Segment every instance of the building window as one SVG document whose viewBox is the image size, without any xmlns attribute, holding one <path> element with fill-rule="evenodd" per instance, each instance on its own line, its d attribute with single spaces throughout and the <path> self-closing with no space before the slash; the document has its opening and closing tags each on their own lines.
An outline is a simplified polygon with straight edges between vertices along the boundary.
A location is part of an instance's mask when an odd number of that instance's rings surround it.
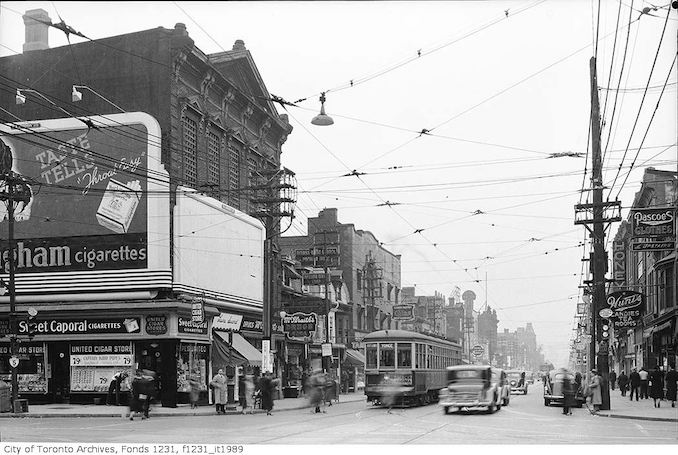
<svg viewBox="0 0 678 455">
<path fill-rule="evenodd" d="M 207 160 L 207 182 L 209 189 L 210 195 L 216 199 L 220 199 L 220 168 L 221 146 L 221 141 L 220 136 L 210 131 L 208 135 Z"/>
<path fill-rule="evenodd" d="M 197 122 L 187 117 L 183 117 L 183 124 L 183 183 L 187 186 L 195 188 L 197 181 Z"/>
<path fill-rule="evenodd" d="M 252 157 L 247 157 L 247 166 L 248 186 L 252 187 L 256 185 L 257 183 L 256 173 L 257 169 L 257 164 L 256 160 Z M 248 198 L 249 212 L 253 213 L 259 210 L 259 207 L 252 202 L 252 198 L 256 197 L 257 191 L 248 191 Z"/>
<path fill-rule="evenodd" d="M 363 273 L 362 269 L 356 269 L 356 280 L 357 290 L 362 290 L 363 274 Z"/>
<path fill-rule="evenodd" d="M 240 154 L 238 148 L 232 146 L 229 150 L 228 175 L 228 204 L 236 208 L 240 209 Z"/>
</svg>

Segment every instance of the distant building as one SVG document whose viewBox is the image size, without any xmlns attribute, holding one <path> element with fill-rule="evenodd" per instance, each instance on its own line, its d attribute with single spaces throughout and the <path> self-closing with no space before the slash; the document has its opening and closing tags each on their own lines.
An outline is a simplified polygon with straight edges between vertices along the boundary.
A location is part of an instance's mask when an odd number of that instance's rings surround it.
<svg viewBox="0 0 678 455">
<path fill-rule="evenodd" d="M 337 318 L 337 331 L 345 334 L 344 342 L 357 349 L 363 336 L 373 330 L 396 328 L 395 321 L 392 320 L 392 306 L 400 302 L 401 284 L 401 257 L 387 250 L 371 232 L 357 229 L 353 223 L 339 223 L 338 218 L 338 210 L 334 208 L 327 208 L 320 211 L 317 217 L 308 218 L 307 235 L 281 237 L 280 244 L 281 253 L 297 260 L 304 266 L 327 267 L 341 273 L 341 278 L 348 291 L 347 301 L 351 308 Z"/>
</svg>

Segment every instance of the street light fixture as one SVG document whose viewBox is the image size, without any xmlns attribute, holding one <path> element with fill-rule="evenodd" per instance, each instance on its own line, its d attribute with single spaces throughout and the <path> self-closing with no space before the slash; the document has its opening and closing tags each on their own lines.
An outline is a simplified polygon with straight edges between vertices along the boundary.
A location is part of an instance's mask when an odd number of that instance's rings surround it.
<svg viewBox="0 0 678 455">
<path fill-rule="evenodd" d="M 110 104 L 119 110 L 123 113 L 127 112 L 119 106 L 108 99 L 93 89 L 87 86 L 83 85 L 73 85 L 72 90 L 72 101 L 77 102 L 82 101 L 83 96 L 82 92 L 76 89 L 85 89 L 91 92 Z"/>
<path fill-rule="evenodd" d="M 334 120 L 329 116 L 325 113 L 324 104 L 326 100 L 325 96 L 325 92 L 322 92 L 319 99 L 321 103 L 321 109 L 319 114 L 312 119 L 311 123 L 318 126 L 328 126 L 334 124 Z"/>
</svg>

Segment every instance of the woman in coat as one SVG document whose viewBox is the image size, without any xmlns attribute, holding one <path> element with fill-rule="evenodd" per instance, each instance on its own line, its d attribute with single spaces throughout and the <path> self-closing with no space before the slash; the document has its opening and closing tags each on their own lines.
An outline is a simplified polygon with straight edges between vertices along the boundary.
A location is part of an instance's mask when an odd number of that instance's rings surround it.
<svg viewBox="0 0 678 455">
<path fill-rule="evenodd" d="M 194 409 L 198 407 L 199 396 L 200 390 L 200 374 L 198 370 L 193 370 L 189 376 L 188 382 L 190 387 L 189 392 L 189 397 L 191 409 Z"/>
<path fill-rule="evenodd" d="M 593 406 L 595 412 L 599 411 L 602 404 L 602 393 L 600 383 L 600 377 L 598 374 L 597 370 L 593 369 L 591 372 L 591 380 L 589 384 L 589 388 L 591 396 L 591 403 Z"/>
<path fill-rule="evenodd" d="M 275 384 L 274 383 L 270 376 L 270 373 L 266 373 L 261 379 L 259 383 L 259 387 L 261 395 L 261 401 L 262 409 L 266 410 L 267 415 L 272 415 L 273 403 L 273 396 Z"/>
<path fill-rule="evenodd" d="M 651 372 L 649 377 L 651 382 L 649 395 L 653 398 L 654 402 L 654 407 L 659 408 L 663 395 L 664 383 L 663 374 L 658 367 L 654 367 L 656 368 Z"/>
<path fill-rule="evenodd" d="M 224 370 L 220 368 L 210 383 L 210 385 L 214 392 L 214 399 L 216 406 L 216 410 L 217 414 L 225 414 L 225 405 L 227 402 L 227 382 L 226 378 L 224 374 Z"/>
<path fill-rule="evenodd" d="M 674 366 L 670 366 L 665 378 L 666 388 L 666 399 L 671 402 L 671 406 L 675 407 L 676 398 L 678 385 L 677 386 L 678 377 L 678 373 Z"/>
<path fill-rule="evenodd" d="M 621 396 L 626 396 L 626 392 L 627 386 L 629 379 L 625 373 L 624 370 L 622 370 L 617 380 L 621 392 Z"/>
</svg>

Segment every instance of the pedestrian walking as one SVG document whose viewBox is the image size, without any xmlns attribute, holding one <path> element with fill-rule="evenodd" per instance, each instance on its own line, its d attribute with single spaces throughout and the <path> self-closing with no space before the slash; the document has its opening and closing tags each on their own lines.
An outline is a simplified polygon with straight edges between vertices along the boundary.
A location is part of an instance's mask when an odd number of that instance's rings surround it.
<svg viewBox="0 0 678 455">
<path fill-rule="evenodd" d="M 639 399 L 639 389 L 641 382 L 640 376 L 634 367 L 629 377 L 630 383 L 630 399 L 632 402 L 635 391 L 636 401 L 640 400 Z"/>
<path fill-rule="evenodd" d="M 649 397 L 648 393 L 649 383 L 649 374 L 645 368 L 641 367 L 640 371 L 638 372 L 640 379 L 640 399 L 648 399 Z"/>
<path fill-rule="evenodd" d="M 663 398 L 664 384 L 664 379 L 662 373 L 657 366 L 650 374 L 650 396 L 654 399 L 654 408 L 659 408 Z"/>
<path fill-rule="evenodd" d="M 602 403 L 602 397 L 601 384 L 600 377 L 596 369 L 591 369 L 591 380 L 589 384 L 589 388 L 591 396 L 591 403 L 594 409 L 594 412 L 598 412 Z"/>
<path fill-rule="evenodd" d="M 262 409 L 266 410 L 267 415 L 272 415 L 273 403 L 273 397 L 276 385 L 274 381 L 271 377 L 270 373 L 266 372 L 259 382 L 259 388 L 261 396 L 261 403 Z"/>
<path fill-rule="evenodd" d="M 198 407 L 199 396 L 200 390 L 200 376 L 199 371 L 193 370 L 189 376 L 188 380 L 189 386 L 189 397 L 191 409 L 194 409 Z"/>
<path fill-rule="evenodd" d="M 210 387 L 214 393 L 214 400 L 216 407 L 216 414 L 225 414 L 225 405 L 227 402 L 227 380 L 224 374 L 224 370 L 220 368 L 217 373 L 212 379 L 210 383 Z"/>
<path fill-rule="evenodd" d="M 143 401 L 146 399 L 142 392 L 142 387 L 141 383 L 143 379 L 141 370 L 136 370 L 133 378 L 131 382 L 130 390 L 129 409 L 129 420 L 134 420 L 135 415 L 139 413 L 142 414 L 142 419 L 146 418 L 143 414 Z"/>
<path fill-rule="evenodd" d="M 617 375 L 615 371 L 616 370 L 612 370 L 609 375 L 609 381 L 611 389 L 611 390 L 615 390 L 615 385 L 617 381 Z"/>
<path fill-rule="evenodd" d="M 141 377 L 139 383 L 139 397 L 143 414 L 142 419 L 149 419 L 150 407 L 151 402 L 155 396 L 156 390 L 156 373 L 147 369 L 143 369 L 141 372 Z"/>
<path fill-rule="evenodd" d="M 678 372 L 676 372 L 675 366 L 671 365 L 668 372 L 667 371 L 665 379 L 666 395 L 666 399 L 671 402 L 671 406 L 675 407 L 676 398 L 677 394 L 678 382 Z"/>
<path fill-rule="evenodd" d="M 321 404 L 323 407 L 322 412 L 325 413 L 324 404 L 324 390 L 326 382 L 325 377 L 321 370 L 315 370 L 309 378 L 307 385 L 309 400 L 314 409 L 314 413 L 321 413 Z"/>
<path fill-rule="evenodd" d="M 125 371 L 119 371 L 113 375 L 110 382 L 108 392 L 106 403 L 107 405 L 111 405 L 120 406 L 120 399 L 121 385 L 128 377 L 128 373 Z"/>
<path fill-rule="evenodd" d="M 580 393 L 585 396 L 583 393 L 582 384 L 582 375 L 580 372 L 576 372 L 575 375 L 574 381 L 575 393 Z"/>
<path fill-rule="evenodd" d="M 626 396 L 627 384 L 628 386 L 629 379 L 624 370 L 622 370 L 617 380 L 618 385 L 621 392 L 621 396 L 624 397 Z"/>
<path fill-rule="evenodd" d="M 575 405 L 574 401 L 575 395 L 575 388 L 576 386 L 574 382 L 570 380 L 568 375 L 565 375 L 563 379 L 562 387 L 564 399 L 563 402 L 563 415 L 572 415 L 571 408 Z"/>
</svg>

